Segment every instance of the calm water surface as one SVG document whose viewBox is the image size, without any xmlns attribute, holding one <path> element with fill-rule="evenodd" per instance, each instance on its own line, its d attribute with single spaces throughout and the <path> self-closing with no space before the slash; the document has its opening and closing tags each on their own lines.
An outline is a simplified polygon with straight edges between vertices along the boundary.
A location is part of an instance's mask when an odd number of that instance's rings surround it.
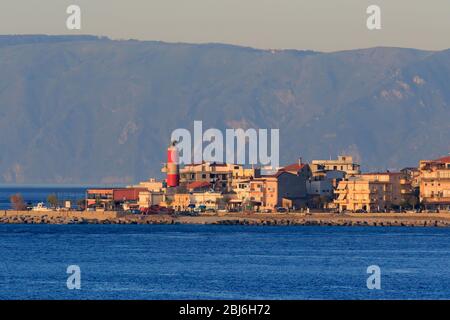
<svg viewBox="0 0 450 320">
<path fill-rule="evenodd" d="M 154 225 L 0 225 L 0 299 L 271 299 L 450 299 L 450 229 L 425 228 L 337 227 L 250 227 L 246 226 Z M 379 265 L 382 272 L 382 290 L 368 290 L 366 286 L 368 265 Z M 66 268 L 74 264 L 81 267 L 81 290 L 68 290 Z"/>
<path fill-rule="evenodd" d="M 21 194 L 25 202 L 34 205 L 40 202 L 47 203 L 47 197 L 51 194 L 56 194 L 59 200 L 70 200 L 76 203 L 76 201 L 85 197 L 85 191 L 89 188 L 87 187 L 76 186 L 72 187 L 50 186 L 4 186 L 0 185 L 0 210 L 11 209 L 10 197 L 15 194 Z"/>
</svg>

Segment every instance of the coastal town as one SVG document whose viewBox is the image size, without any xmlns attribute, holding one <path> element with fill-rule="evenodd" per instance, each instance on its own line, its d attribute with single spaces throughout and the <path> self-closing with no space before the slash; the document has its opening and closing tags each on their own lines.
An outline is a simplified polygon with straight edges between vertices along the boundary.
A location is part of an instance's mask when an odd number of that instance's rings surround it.
<svg viewBox="0 0 450 320">
<path fill-rule="evenodd" d="M 361 166 L 352 156 L 344 155 L 328 160 L 313 160 L 309 163 L 304 163 L 301 158 L 296 162 L 264 173 L 264 168 L 247 168 L 242 165 L 210 162 L 185 165 L 181 168 L 177 161 L 177 148 L 172 144 L 168 149 L 167 162 L 161 170 L 167 175 L 165 180 L 150 179 L 124 188 L 112 188 L 90 189 L 86 190 L 85 209 L 90 210 L 115 210 L 146 214 L 176 212 L 180 213 L 227 212 L 278 213 L 316 211 L 342 213 L 379 213 L 412 211 L 417 212 L 437 212 L 450 210 L 450 156 L 432 160 L 422 160 L 417 167 L 409 167 L 396 172 L 361 172 Z"/>
<path fill-rule="evenodd" d="M 87 189 L 85 199 L 79 203 L 85 211 L 123 211 L 135 214 L 180 213 L 229 212 L 268 213 L 305 212 L 315 211 L 341 213 L 379 213 L 412 211 L 417 212 L 437 212 L 450 210 L 450 156 L 429 160 L 421 160 L 417 167 L 409 167 L 396 172 L 361 172 L 361 165 L 355 162 L 353 157 L 344 155 L 328 160 L 316 160 L 306 163 L 299 159 L 295 162 L 267 173 L 261 168 L 247 168 L 242 165 L 208 162 L 180 166 L 172 160 L 176 158 L 176 147 L 170 146 L 168 150 L 168 161 L 161 170 L 168 176 L 163 180 L 152 179 L 122 188 L 101 188 Z"/>
</svg>

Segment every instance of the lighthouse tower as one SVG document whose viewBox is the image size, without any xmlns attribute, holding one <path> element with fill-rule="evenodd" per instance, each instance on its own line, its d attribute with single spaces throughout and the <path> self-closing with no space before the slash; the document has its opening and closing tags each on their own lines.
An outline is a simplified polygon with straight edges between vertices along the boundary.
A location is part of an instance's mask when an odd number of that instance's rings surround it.
<svg viewBox="0 0 450 320">
<path fill-rule="evenodd" d="M 175 187 L 179 186 L 179 166 L 178 151 L 176 146 L 177 142 L 178 141 L 173 141 L 169 146 L 167 150 L 167 186 L 170 187 Z"/>
</svg>

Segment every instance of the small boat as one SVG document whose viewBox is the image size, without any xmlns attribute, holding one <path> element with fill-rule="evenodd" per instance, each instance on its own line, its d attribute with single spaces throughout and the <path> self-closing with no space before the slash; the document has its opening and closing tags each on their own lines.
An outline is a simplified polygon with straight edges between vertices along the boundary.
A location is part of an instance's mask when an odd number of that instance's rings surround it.
<svg viewBox="0 0 450 320">
<path fill-rule="evenodd" d="M 46 205 L 42 202 L 41 202 L 39 203 L 31 209 L 33 210 L 31 211 L 50 211 L 52 210 L 45 206 Z"/>
</svg>

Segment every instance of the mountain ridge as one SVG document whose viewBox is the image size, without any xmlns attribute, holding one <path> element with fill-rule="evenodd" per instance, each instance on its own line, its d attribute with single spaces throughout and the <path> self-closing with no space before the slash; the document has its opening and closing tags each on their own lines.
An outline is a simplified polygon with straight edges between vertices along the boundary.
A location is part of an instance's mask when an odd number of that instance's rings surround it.
<svg viewBox="0 0 450 320">
<path fill-rule="evenodd" d="M 416 165 L 421 158 L 434 158 L 450 152 L 450 90 L 450 50 L 431 51 L 403 48 L 381 47 L 340 51 L 330 53 L 290 50 L 264 50 L 224 44 L 179 44 L 150 41 L 114 40 L 92 36 L 30 36 L 25 40 L 19 36 L 0 36 L 0 145 L 4 152 L 0 156 L 0 183 L 129 183 L 155 176 L 161 176 L 160 168 L 171 131 L 177 128 L 192 128 L 194 120 L 203 120 L 205 129 L 212 127 L 223 129 L 230 127 L 281 128 L 280 154 L 282 163 L 294 162 L 300 156 L 307 160 L 334 157 L 339 153 L 349 153 L 359 159 L 366 170 L 396 169 Z"/>
</svg>

